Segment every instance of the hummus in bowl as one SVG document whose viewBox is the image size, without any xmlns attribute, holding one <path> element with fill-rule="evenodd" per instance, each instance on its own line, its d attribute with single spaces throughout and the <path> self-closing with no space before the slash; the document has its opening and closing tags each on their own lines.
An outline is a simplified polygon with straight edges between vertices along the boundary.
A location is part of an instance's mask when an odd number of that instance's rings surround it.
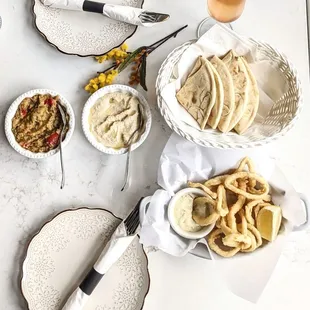
<svg viewBox="0 0 310 310">
<path fill-rule="evenodd" d="M 123 154 L 127 152 L 129 146 L 131 145 L 133 150 L 140 146 L 144 141 L 149 133 L 151 125 L 151 114 L 150 109 L 144 97 L 133 88 L 123 85 L 112 85 L 103 88 L 93 94 L 87 102 L 84 108 L 82 118 L 82 124 L 85 135 L 91 144 L 96 148 L 102 152 L 110 154 Z"/>
<path fill-rule="evenodd" d="M 187 239 L 200 239 L 205 237 L 211 232 L 215 225 L 213 224 L 203 227 L 197 224 L 194 220 L 192 216 L 193 211 L 194 199 L 198 197 L 202 197 L 207 196 L 205 192 L 199 189 L 191 188 L 186 188 L 176 193 L 171 200 L 168 207 L 168 218 L 172 228 L 179 235 Z"/>
<path fill-rule="evenodd" d="M 63 143 L 63 147 L 68 143 L 72 135 L 74 128 L 74 113 L 69 103 L 66 99 L 55 92 L 50 90 L 39 89 L 27 92 L 15 100 L 8 110 L 5 121 L 5 131 L 8 141 L 15 150 L 21 154 L 29 158 L 39 159 L 49 157 L 57 153 L 59 144 L 59 136 L 63 126 L 61 117 L 57 104 L 61 104 L 66 114 L 67 122 Z"/>
</svg>

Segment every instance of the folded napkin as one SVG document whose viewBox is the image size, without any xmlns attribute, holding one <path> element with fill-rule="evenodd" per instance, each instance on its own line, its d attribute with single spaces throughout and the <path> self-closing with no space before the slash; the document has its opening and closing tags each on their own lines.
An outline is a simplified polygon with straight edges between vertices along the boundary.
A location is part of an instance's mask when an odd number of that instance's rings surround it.
<svg viewBox="0 0 310 310">
<path fill-rule="evenodd" d="M 86 304 L 89 298 L 93 291 L 104 275 L 118 260 L 124 253 L 132 242 L 136 235 L 131 236 L 127 236 L 126 226 L 123 221 L 118 227 L 114 233 L 111 239 L 105 247 L 103 251 L 95 264 L 91 270 L 80 285 L 72 294 L 62 309 L 63 310 L 81 310 Z"/>
<path fill-rule="evenodd" d="M 138 8 L 127 6 L 118 5 L 110 4 L 106 4 L 99 2 L 94 6 L 93 1 L 92 3 L 93 7 L 95 7 L 97 13 L 101 13 L 106 16 L 112 19 L 118 20 L 123 22 L 139 26 L 150 27 L 157 24 L 155 23 L 142 23 L 139 17 L 140 14 L 146 10 Z M 85 6 L 89 4 L 92 1 L 78 0 L 40 0 L 44 5 L 52 8 L 56 8 L 69 10 L 86 11 Z"/>
</svg>

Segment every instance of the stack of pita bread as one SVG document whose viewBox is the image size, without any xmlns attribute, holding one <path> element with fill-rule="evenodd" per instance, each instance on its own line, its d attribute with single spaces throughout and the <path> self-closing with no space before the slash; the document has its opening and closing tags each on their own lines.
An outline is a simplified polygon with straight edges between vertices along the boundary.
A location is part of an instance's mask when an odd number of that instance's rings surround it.
<svg viewBox="0 0 310 310">
<path fill-rule="evenodd" d="M 178 91 L 177 96 L 178 101 L 197 122 L 202 130 L 206 129 L 209 125 L 212 129 L 217 129 L 224 133 L 234 130 L 239 134 L 243 134 L 252 124 L 257 113 L 259 102 L 259 92 L 256 80 L 245 58 L 237 55 L 231 50 L 221 59 L 214 55 L 209 61 L 204 57 L 200 56 L 197 60 L 183 87 Z"/>
</svg>

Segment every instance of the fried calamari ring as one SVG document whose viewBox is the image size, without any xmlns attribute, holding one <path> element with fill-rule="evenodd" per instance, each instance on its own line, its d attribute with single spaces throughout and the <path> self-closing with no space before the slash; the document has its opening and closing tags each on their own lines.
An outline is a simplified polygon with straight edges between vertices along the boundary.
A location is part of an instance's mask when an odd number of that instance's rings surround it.
<svg viewBox="0 0 310 310">
<path fill-rule="evenodd" d="M 217 190 L 217 199 L 216 210 L 218 214 L 222 217 L 226 216 L 229 212 L 229 210 L 227 204 L 226 191 L 223 185 L 219 185 L 219 186 Z"/>
<path fill-rule="evenodd" d="M 215 177 L 211 179 L 210 179 L 204 183 L 205 186 L 211 188 L 209 187 L 217 186 L 223 184 L 224 184 L 225 179 L 230 175 L 221 175 L 216 177 Z"/>
<path fill-rule="evenodd" d="M 218 220 L 219 216 L 219 214 L 215 212 L 214 207 L 214 205 L 210 203 L 211 198 L 205 197 L 198 197 L 194 199 L 193 206 L 192 217 L 195 222 L 199 225 L 205 227 L 203 226 L 208 226 L 214 223 Z"/>
<path fill-rule="evenodd" d="M 272 199 L 271 195 L 265 195 L 267 196 L 263 198 L 263 201 L 267 202 L 271 202 L 272 200 Z"/>
<path fill-rule="evenodd" d="M 244 235 L 239 233 L 235 233 L 225 236 L 222 240 L 223 244 L 226 246 L 234 248 L 240 248 L 241 250 L 250 248 L 252 243 L 251 239 L 248 235 Z"/>
<path fill-rule="evenodd" d="M 251 239 L 251 245 L 250 247 L 246 249 L 245 249 L 240 250 L 244 253 L 249 253 L 255 251 L 257 248 L 257 242 L 255 237 L 253 233 L 249 230 L 248 229 L 247 234 Z"/>
<path fill-rule="evenodd" d="M 253 162 L 249 157 L 245 157 L 240 163 L 238 169 L 237 167 L 236 172 L 240 172 L 244 170 L 245 166 L 247 166 L 249 171 L 249 172 L 254 173 L 255 173 L 254 163 Z"/>
<path fill-rule="evenodd" d="M 225 181 L 225 187 L 230 190 L 236 193 L 237 194 L 241 195 L 248 199 L 252 200 L 263 199 L 268 195 L 270 188 L 268 182 L 262 177 L 257 174 L 253 173 L 245 172 L 237 172 L 227 177 Z M 237 188 L 234 184 L 233 186 L 234 181 L 238 180 L 239 179 L 245 179 L 254 180 L 259 183 L 263 185 L 264 191 L 260 194 L 252 194 L 247 192 L 246 189 Z"/>
<path fill-rule="evenodd" d="M 245 207 L 245 215 L 247 222 L 253 225 L 255 224 L 255 221 L 252 215 L 253 208 L 259 204 L 264 202 L 261 200 L 256 200 L 249 202 Z"/>
<path fill-rule="evenodd" d="M 226 217 L 222 217 L 218 220 L 220 220 L 220 227 L 218 228 L 221 228 L 223 232 L 226 236 L 233 233 L 233 230 L 229 227 L 227 226 L 227 222 Z"/>
<path fill-rule="evenodd" d="M 254 225 L 248 224 L 248 230 L 252 232 L 256 239 L 257 244 L 257 248 L 261 246 L 262 244 L 262 238 L 260 233 L 256 227 Z"/>
<path fill-rule="evenodd" d="M 240 233 L 246 236 L 247 234 L 248 229 L 247 228 L 247 221 L 245 217 L 244 211 L 242 208 L 238 213 L 240 217 L 241 221 L 240 225 L 238 225 L 239 227 L 239 229 L 238 229 Z"/>
<path fill-rule="evenodd" d="M 198 183 L 188 182 L 188 186 L 192 188 L 197 188 L 201 189 L 206 193 L 212 198 L 215 199 L 217 198 L 217 194 L 212 191 L 206 186 L 204 184 Z"/>
<path fill-rule="evenodd" d="M 237 168 L 236 172 L 239 172 L 244 171 L 245 166 L 249 167 L 248 168 L 248 171 L 252 173 L 255 173 L 254 163 L 253 162 L 249 157 L 245 157 L 240 163 L 238 168 Z M 250 180 L 250 187 L 253 187 L 253 189 L 256 185 L 256 181 L 254 180 Z"/>
<path fill-rule="evenodd" d="M 232 206 L 227 216 L 227 220 L 228 226 L 233 232 L 237 232 L 237 225 L 235 216 L 242 208 L 246 200 L 246 199 L 244 196 L 240 195 L 239 194 L 237 202 Z"/>
<path fill-rule="evenodd" d="M 230 250 L 226 251 L 222 249 L 216 244 L 216 240 L 220 238 L 221 238 L 221 234 L 223 233 L 221 229 L 216 229 L 209 235 L 208 239 L 208 243 L 210 248 L 211 249 L 219 255 L 227 258 L 232 257 L 238 253 L 241 249 L 240 247 L 237 247 Z"/>
</svg>

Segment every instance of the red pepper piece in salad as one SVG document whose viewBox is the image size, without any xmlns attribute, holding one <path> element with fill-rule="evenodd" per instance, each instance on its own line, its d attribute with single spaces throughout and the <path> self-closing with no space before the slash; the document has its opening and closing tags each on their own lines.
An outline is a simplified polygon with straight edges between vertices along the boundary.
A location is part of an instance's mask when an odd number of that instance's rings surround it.
<svg viewBox="0 0 310 310">
<path fill-rule="evenodd" d="M 46 99 L 44 103 L 50 106 L 52 106 L 54 104 L 54 100 L 51 98 L 47 98 L 49 99 Z"/>
<path fill-rule="evenodd" d="M 59 139 L 59 135 L 58 133 L 54 133 L 50 135 L 47 139 L 47 143 L 51 146 L 56 146 L 58 143 Z"/>
</svg>

